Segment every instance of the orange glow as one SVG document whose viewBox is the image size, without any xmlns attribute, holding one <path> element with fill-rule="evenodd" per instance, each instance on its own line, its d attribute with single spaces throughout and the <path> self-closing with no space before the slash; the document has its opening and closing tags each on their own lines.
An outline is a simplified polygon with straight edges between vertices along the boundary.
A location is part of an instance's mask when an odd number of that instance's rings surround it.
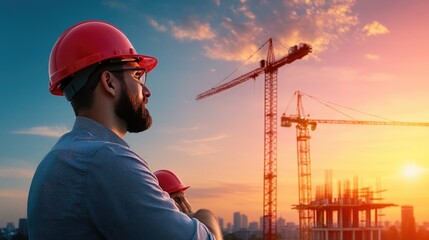
<svg viewBox="0 0 429 240">
<path fill-rule="evenodd" d="M 424 170 L 420 167 L 414 164 L 407 164 L 409 165 L 405 165 L 402 170 L 402 175 L 407 179 L 415 179 L 419 177 L 423 171 Z"/>
</svg>

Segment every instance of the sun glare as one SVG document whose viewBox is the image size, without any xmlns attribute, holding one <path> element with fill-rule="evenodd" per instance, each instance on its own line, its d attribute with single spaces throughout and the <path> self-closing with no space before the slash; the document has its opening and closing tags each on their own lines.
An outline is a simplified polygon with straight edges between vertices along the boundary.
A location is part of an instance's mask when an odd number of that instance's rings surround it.
<svg viewBox="0 0 429 240">
<path fill-rule="evenodd" d="M 402 172 L 403 176 L 406 178 L 410 179 L 411 178 L 415 178 L 419 176 L 422 171 L 422 169 L 418 166 L 414 164 L 409 164 L 405 166 L 404 165 Z"/>
</svg>

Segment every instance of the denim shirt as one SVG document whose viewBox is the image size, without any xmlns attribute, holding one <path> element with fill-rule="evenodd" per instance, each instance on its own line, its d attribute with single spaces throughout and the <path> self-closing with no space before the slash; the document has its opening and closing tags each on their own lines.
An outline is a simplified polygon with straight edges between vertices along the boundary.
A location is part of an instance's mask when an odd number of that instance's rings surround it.
<svg viewBox="0 0 429 240">
<path fill-rule="evenodd" d="M 160 188 L 157 179 L 150 170 L 147 162 L 130 149 L 129 145 L 121 138 L 104 126 L 88 118 L 77 117 L 72 131 L 62 136 L 38 166 L 32 181 L 29 193 L 27 210 L 29 237 L 33 240 L 66 239 L 130 239 L 215 239 L 203 223 L 180 212 L 169 195 Z"/>
</svg>

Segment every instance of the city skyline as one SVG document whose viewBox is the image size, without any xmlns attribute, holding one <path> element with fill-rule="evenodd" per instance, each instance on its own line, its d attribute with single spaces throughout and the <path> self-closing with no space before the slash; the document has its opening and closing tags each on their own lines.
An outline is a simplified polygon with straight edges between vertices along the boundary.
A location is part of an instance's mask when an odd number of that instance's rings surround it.
<svg viewBox="0 0 429 240">
<path fill-rule="evenodd" d="M 376 226 L 373 224 L 371 228 L 377 232 L 376 239 L 392 239 L 423 240 L 429 238 L 429 222 L 424 222 L 423 224 L 415 223 L 413 206 L 405 205 L 407 206 L 401 206 L 401 222 L 397 222 L 393 223 L 387 222 L 380 223 Z M 241 239 L 253 239 L 262 237 L 262 230 L 257 221 L 249 222 L 248 221 L 247 215 L 235 211 L 233 215 L 234 220 L 234 224 L 227 223 L 225 228 L 223 219 L 219 217 L 219 223 L 224 236 L 225 237 L 237 237 Z M 3 237 L 15 239 L 28 239 L 27 219 L 21 217 L 17 228 L 14 223 L 10 222 L 4 228 L 0 226 L 0 238 Z M 299 225 L 293 222 L 286 222 L 286 220 L 281 217 L 277 219 L 277 225 L 279 236 L 281 240 L 299 240 Z M 335 232 L 341 231 L 342 227 L 334 225 L 332 230 Z M 347 229 L 343 229 L 345 235 L 352 230 L 346 226 L 343 226 Z M 364 223 L 360 228 L 365 231 L 364 229 L 369 226 Z M 358 235 L 359 230 L 353 227 L 353 231 Z M 350 234 L 343 239 L 353 239 Z M 262 224 L 263 219 L 260 217 L 259 224 Z M 317 229 L 314 229 L 313 234 L 317 232 Z"/>
<path fill-rule="evenodd" d="M 239 211 L 235 211 L 231 215 L 232 222 L 227 222 L 223 216 L 218 216 L 218 220 L 220 224 L 221 229 L 226 231 L 229 230 L 232 232 L 237 231 L 241 229 L 246 229 L 261 230 L 262 216 L 257 219 L 249 219 L 246 214 Z M 414 222 L 414 210 L 413 206 L 407 205 L 403 206 L 398 206 L 401 213 L 401 219 L 394 221 L 386 221 L 380 220 L 379 222 L 380 226 L 386 229 L 391 226 L 394 226 L 403 228 L 402 223 L 412 221 L 413 228 L 418 228 L 416 227 L 423 226 L 429 230 L 429 220 L 420 222 Z M 26 223 L 26 218 L 20 218 L 12 221 L 7 221 L 5 225 L 3 226 L 0 225 L 0 229 L 6 227 L 11 226 L 15 227 L 20 225 L 22 221 Z M 283 223 L 278 225 L 279 227 L 283 227 L 288 224 L 292 224 L 298 228 L 299 224 L 293 221 L 288 221 L 282 217 L 278 217 L 277 221 Z M 235 227 L 234 218 L 235 214 L 239 214 L 241 218 L 246 218 L 246 224 L 240 222 L 240 227 Z M 409 231 L 409 227 L 408 225 L 404 227 Z M 256 227 L 253 227 L 256 222 Z"/>
<path fill-rule="evenodd" d="M 48 60 L 51 49 L 59 35 L 70 26 L 89 19 L 99 19 L 116 25 L 129 37 L 137 52 L 157 57 L 160 65 L 148 75 L 148 86 L 152 94 L 147 106 L 153 117 L 153 125 L 146 133 L 126 135 L 125 139 L 135 151 L 149 163 L 151 170 L 168 169 L 175 172 L 190 188 L 186 190 L 193 208 L 207 208 L 228 219 L 234 211 L 246 212 L 249 219 L 258 219 L 263 213 L 263 173 L 264 147 L 263 76 L 203 100 L 195 101 L 198 94 L 231 79 L 222 80 L 232 73 L 231 77 L 253 70 L 266 55 L 266 46 L 257 51 L 269 38 L 273 39 L 276 60 L 287 53 L 288 48 L 303 42 L 311 44 L 314 51 L 304 58 L 281 68 L 278 73 L 278 119 L 283 113 L 294 114 L 295 106 L 289 104 L 298 91 L 389 120 L 417 122 L 429 122 L 428 95 L 429 30 L 424 24 L 429 21 L 427 13 L 429 2 L 417 0 L 404 1 L 338 0 L 311 1 L 297 0 L 272 1 L 222 0 L 189 1 L 185 4 L 174 1 L 153 2 L 142 0 L 115 1 L 107 0 L 62 2 L 42 0 L 36 2 L 0 1 L 0 22 L 3 32 L 0 41 L 2 79 L 0 134 L 0 226 L 25 216 L 29 185 L 37 165 L 61 135 L 71 129 L 75 115 L 65 98 L 50 95 L 48 91 Z M 416 223 L 426 221 L 429 215 L 429 150 L 426 146 L 429 127 L 319 125 L 311 134 L 311 167 L 313 188 L 324 181 L 324 169 L 332 169 L 336 181 L 358 176 L 364 185 L 374 186 L 380 177 L 385 202 L 414 206 Z M 298 223 L 298 212 L 291 207 L 298 202 L 298 178 L 295 128 L 278 127 L 277 186 L 278 216 Z M 303 103 L 306 114 L 318 119 L 348 119 L 347 115 L 358 120 L 380 120 L 367 114 L 350 115 L 350 109 L 341 109 L 342 114 L 306 97 Z M 400 209 L 390 208 L 383 211 L 386 220 L 400 220 Z"/>
</svg>

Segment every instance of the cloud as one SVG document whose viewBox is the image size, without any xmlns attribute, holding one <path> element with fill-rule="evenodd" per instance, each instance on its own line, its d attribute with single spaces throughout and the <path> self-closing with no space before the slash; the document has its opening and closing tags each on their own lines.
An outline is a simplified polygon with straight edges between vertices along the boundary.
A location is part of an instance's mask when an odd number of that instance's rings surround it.
<svg viewBox="0 0 429 240">
<path fill-rule="evenodd" d="M 205 138 L 198 139 L 186 140 L 181 141 L 181 143 L 176 145 L 170 146 L 167 148 L 170 150 L 182 152 L 188 155 L 192 156 L 196 156 L 209 155 L 214 153 L 219 152 L 219 149 L 209 143 L 217 141 L 224 139 L 228 137 L 229 136 L 225 134 L 221 134 L 221 135 Z"/>
<path fill-rule="evenodd" d="M 379 55 L 373 54 L 366 54 L 365 57 L 366 59 L 374 61 L 379 60 L 380 56 L 379 58 Z"/>
<path fill-rule="evenodd" d="M 27 129 L 18 130 L 12 133 L 18 134 L 29 135 L 35 135 L 48 137 L 52 137 L 57 138 L 61 136 L 65 133 L 69 131 L 69 129 L 65 127 L 61 126 L 52 127 L 46 126 L 36 126 L 38 127 L 34 127 Z"/>
<path fill-rule="evenodd" d="M 179 40 L 199 41 L 208 40 L 214 38 L 215 34 L 208 22 L 203 22 L 194 16 L 190 16 L 181 22 L 177 23 L 169 19 L 168 24 L 163 24 L 152 18 L 148 18 L 148 21 L 151 26 L 158 31 L 165 32 L 169 31 L 173 37 Z"/>
<path fill-rule="evenodd" d="M 158 23 L 155 19 L 151 18 L 148 19 L 150 25 L 156 29 L 156 30 L 161 32 L 165 32 L 167 31 L 167 27 L 164 25 Z"/>
<path fill-rule="evenodd" d="M 222 134 L 220 135 L 207 138 L 196 139 L 192 140 L 186 140 L 183 142 L 188 143 L 198 143 L 209 142 L 221 140 L 226 138 L 229 136 L 226 134 Z"/>
<path fill-rule="evenodd" d="M 219 26 L 215 27 L 217 33 L 214 38 L 203 46 L 205 53 L 209 58 L 233 61 L 244 61 L 260 47 L 270 36 L 276 41 L 292 46 L 301 42 L 305 42 L 310 43 L 313 47 L 313 55 L 323 52 L 338 41 L 341 36 L 349 32 L 358 24 L 359 20 L 356 14 L 352 10 L 355 0 L 332 0 L 316 1 L 296 0 L 294 1 L 284 1 L 284 3 L 277 6 L 272 1 L 268 4 L 252 4 L 243 0 L 241 7 L 231 9 L 232 13 L 230 16 L 224 18 Z M 275 49 L 276 55 L 282 55 L 287 54 L 288 48 Z M 260 54 L 251 61 L 258 61 L 266 56 Z"/>
<path fill-rule="evenodd" d="M 260 46 L 261 42 L 258 41 L 257 37 L 264 29 L 251 22 L 237 22 L 230 18 L 225 18 L 222 22 L 222 27 L 227 34 L 225 37 L 216 36 L 214 40 L 203 47 L 205 53 L 209 58 L 216 59 L 221 59 L 231 61 L 243 61 L 248 59 L 250 55 L 256 52 Z M 260 60 L 260 57 L 256 59 Z"/>
<path fill-rule="evenodd" d="M 252 20 L 256 18 L 255 14 L 248 8 L 248 6 L 243 4 L 243 5 L 238 8 L 239 9 L 232 8 L 232 11 L 236 14 L 244 14 L 242 15 L 248 18 L 248 19 L 252 19 Z M 240 2 L 244 3 L 247 1 L 242 1 Z"/>
<path fill-rule="evenodd" d="M 395 76 L 391 74 L 383 72 L 374 72 L 376 73 L 372 73 L 366 76 L 364 76 L 366 80 L 370 81 L 379 82 L 389 81 L 395 79 Z"/>
<path fill-rule="evenodd" d="M 28 195 L 28 192 L 26 191 L 21 191 L 13 189 L 8 189 L 4 190 L 0 190 L 0 198 L 17 199 L 26 199 Z"/>
<path fill-rule="evenodd" d="M 374 22 L 368 24 L 363 27 L 363 31 L 365 32 L 367 36 L 373 36 L 385 34 L 389 33 L 389 30 L 385 26 L 380 23 L 376 21 L 372 21 Z"/>
<path fill-rule="evenodd" d="M 33 176 L 34 172 L 34 168 L 1 168 L 0 171 L 0 177 L 4 177 L 11 178 L 9 177 L 18 178 L 26 178 L 31 179 Z"/>
<path fill-rule="evenodd" d="M 275 47 L 275 54 L 278 56 L 287 54 L 289 47 L 303 42 L 310 43 L 313 48 L 313 52 L 310 56 L 317 59 L 320 54 L 328 49 L 335 46 L 337 42 L 341 41 L 341 37 L 350 32 L 359 24 L 359 18 L 352 10 L 356 0 L 319 0 L 311 1 L 307 0 L 259 1 L 248 1 L 242 0 L 226 7 L 220 0 L 215 0 L 215 4 L 219 7 L 209 13 L 199 16 L 199 13 L 189 16 L 183 20 L 165 20 L 165 24 L 161 20 L 149 19 L 150 25 L 159 31 L 168 31 L 174 38 L 184 41 L 200 41 L 205 55 L 212 59 L 242 62 L 248 60 L 249 56 L 254 55 L 248 62 L 256 62 L 266 57 L 266 49 L 258 51 L 270 37 L 274 39 Z M 286 46 L 279 48 L 279 44 Z M 201 20 L 202 16 L 205 20 Z"/>
<path fill-rule="evenodd" d="M 179 24 L 176 23 L 172 21 L 170 21 L 171 30 L 173 35 L 176 39 L 183 40 L 206 40 L 211 39 L 215 37 L 215 33 L 212 30 L 210 24 L 206 22 L 202 22 L 198 19 L 195 17 L 188 17 L 183 23 Z"/>
<path fill-rule="evenodd" d="M 163 131 L 167 133 L 171 133 L 184 132 L 196 131 L 200 129 L 200 127 L 196 126 L 192 127 L 188 127 L 178 128 L 164 128 Z"/>
<path fill-rule="evenodd" d="M 211 186 L 203 188 L 193 187 L 188 190 L 187 191 L 191 194 L 193 199 L 208 198 L 219 198 L 222 196 L 235 195 L 233 196 L 242 195 L 251 195 L 254 193 L 260 193 L 260 186 L 253 185 L 247 184 L 222 182 L 218 182 L 215 186 Z"/>
<path fill-rule="evenodd" d="M 190 156 L 200 156 L 213 154 L 217 152 L 218 152 L 215 148 L 204 144 L 201 144 L 197 145 L 192 145 L 194 146 L 184 145 L 186 146 L 181 145 L 169 146 L 168 149 L 171 150 L 181 152 L 186 154 Z"/>
</svg>

